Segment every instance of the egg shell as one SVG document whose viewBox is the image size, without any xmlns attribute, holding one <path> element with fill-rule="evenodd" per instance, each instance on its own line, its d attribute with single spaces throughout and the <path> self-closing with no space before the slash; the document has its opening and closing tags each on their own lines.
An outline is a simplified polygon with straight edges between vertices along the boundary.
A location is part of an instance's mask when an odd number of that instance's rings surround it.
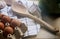
<svg viewBox="0 0 60 39">
<path fill-rule="evenodd" d="M 16 19 L 12 19 L 11 23 L 9 24 L 13 27 L 20 26 L 21 25 L 21 21 L 20 21 Z"/>
<path fill-rule="evenodd" d="M 0 14 L 0 19 L 5 15 L 1 14 Z"/>
<path fill-rule="evenodd" d="M 11 18 L 8 16 L 3 16 L 2 19 L 3 22 L 9 22 L 10 23 L 11 22 Z"/>
<path fill-rule="evenodd" d="M 10 34 L 13 34 L 13 30 L 14 31 L 12 27 L 8 26 L 6 28 L 5 26 L 4 33 Z"/>
<path fill-rule="evenodd" d="M 4 25 L 1 21 L 0 24 L 0 29 L 4 30 L 2 29 L 4 29 Z"/>
</svg>

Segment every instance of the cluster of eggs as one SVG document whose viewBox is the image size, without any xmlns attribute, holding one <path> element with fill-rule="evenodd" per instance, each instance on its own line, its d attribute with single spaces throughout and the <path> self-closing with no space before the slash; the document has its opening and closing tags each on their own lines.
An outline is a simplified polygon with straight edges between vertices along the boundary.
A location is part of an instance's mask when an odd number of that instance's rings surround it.
<svg viewBox="0 0 60 39">
<path fill-rule="evenodd" d="M 3 30 L 4 33 L 7 34 L 13 34 L 14 33 L 14 29 L 16 26 L 20 26 L 21 24 L 21 22 L 15 19 L 11 19 L 10 17 L 2 14 L 0 14 L 0 29 Z"/>
</svg>

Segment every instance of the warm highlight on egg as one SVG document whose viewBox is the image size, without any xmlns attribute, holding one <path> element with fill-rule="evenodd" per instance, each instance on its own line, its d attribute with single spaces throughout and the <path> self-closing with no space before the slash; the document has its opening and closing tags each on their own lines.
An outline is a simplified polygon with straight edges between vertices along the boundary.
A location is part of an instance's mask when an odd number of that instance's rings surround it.
<svg viewBox="0 0 60 39">
<path fill-rule="evenodd" d="M 13 26 L 14 27 L 22 25 L 21 24 L 21 22 L 15 19 L 12 19 L 11 24 L 10 22 L 11 26 Z"/>
<path fill-rule="evenodd" d="M 13 34 L 13 28 L 9 26 L 7 26 L 6 28 L 5 26 L 4 32 L 8 34 Z"/>
<path fill-rule="evenodd" d="M 3 16 L 2 19 L 3 21 L 11 23 L 9 22 L 11 22 L 11 18 L 8 16 Z"/>
<path fill-rule="evenodd" d="M 0 29 L 4 30 L 2 29 L 4 29 L 4 25 L 1 21 L 0 24 Z"/>
</svg>

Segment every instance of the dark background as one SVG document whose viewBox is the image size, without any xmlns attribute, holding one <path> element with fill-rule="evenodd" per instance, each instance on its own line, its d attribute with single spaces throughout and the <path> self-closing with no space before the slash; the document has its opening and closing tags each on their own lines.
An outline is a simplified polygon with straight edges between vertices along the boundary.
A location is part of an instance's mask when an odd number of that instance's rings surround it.
<svg viewBox="0 0 60 39">
<path fill-rule="evenodd" d="M 56 18 L 56 17 L 60 17 L 60 7 L 59 9 L 60 0 L 39 0 L 39 6 L 42 12 L 41 11 L 42 17 L 44 16 L 48 16 Z"/>
</svg>

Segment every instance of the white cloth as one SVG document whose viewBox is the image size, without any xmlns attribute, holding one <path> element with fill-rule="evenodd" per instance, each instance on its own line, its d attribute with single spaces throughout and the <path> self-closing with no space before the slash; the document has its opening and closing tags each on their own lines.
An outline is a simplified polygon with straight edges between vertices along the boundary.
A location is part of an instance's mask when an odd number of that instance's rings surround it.
<svg viewBox="0 0 60 39">
<path fill-rule="evenodd" d="M 25 0 L 16 0 L 16 2 L 21 1 L 24 5 L 26 8 L 30 8 L 33 4 L 33 1 Z"/>
<path fill-rule="evenodd" d="M 5 1 L 1 0 L 0 3 L 0 8 L 4 8 L 6 5 Z"/>
</svg>

